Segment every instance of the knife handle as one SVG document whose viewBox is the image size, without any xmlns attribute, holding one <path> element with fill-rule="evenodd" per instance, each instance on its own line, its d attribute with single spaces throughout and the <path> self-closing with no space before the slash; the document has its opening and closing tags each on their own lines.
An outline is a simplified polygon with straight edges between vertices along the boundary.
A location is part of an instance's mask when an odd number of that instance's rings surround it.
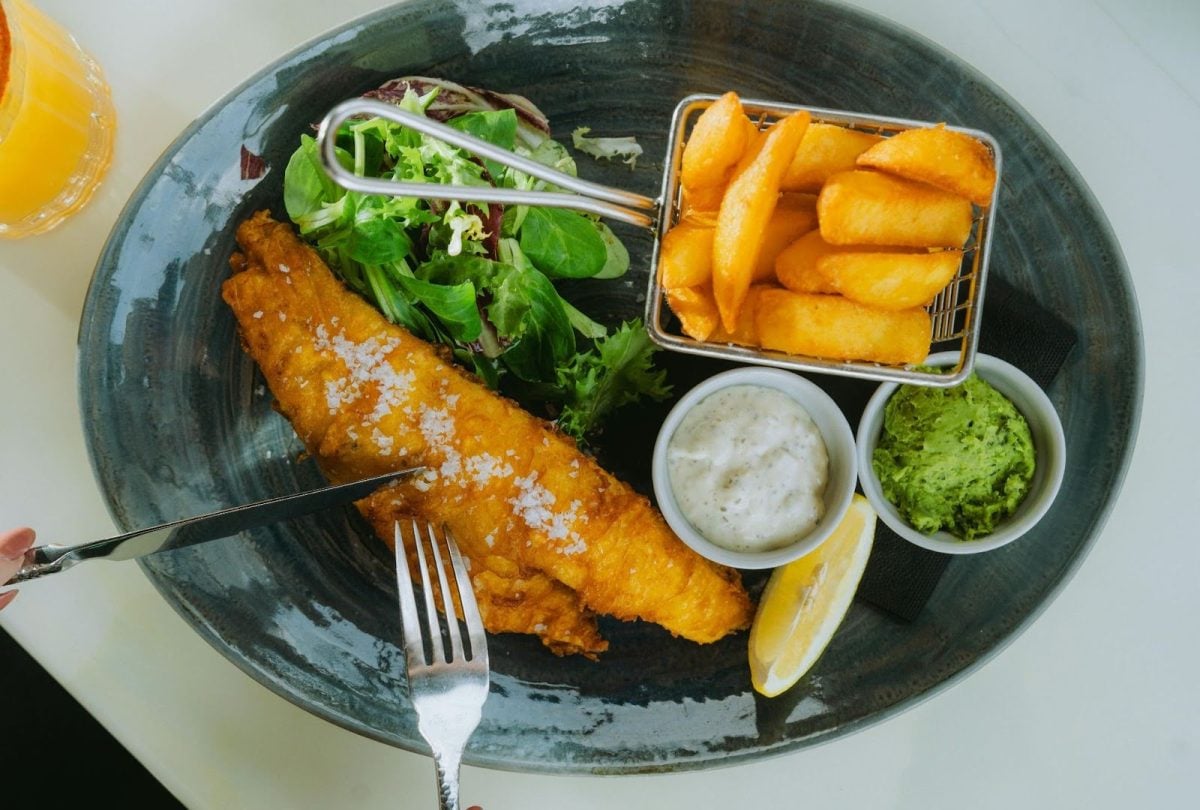
<svg viewBox="0 0 1200 810">
<path fill-rule="evenodd" d="M 65 554 L 69 547 L 50 545 L 31 547 L 24 554 L 22 566 L 14 576 L 4 583 L 0 583 L 0 587 L 11 585 L 59 572 L 75 560 Z"/>
</svg>

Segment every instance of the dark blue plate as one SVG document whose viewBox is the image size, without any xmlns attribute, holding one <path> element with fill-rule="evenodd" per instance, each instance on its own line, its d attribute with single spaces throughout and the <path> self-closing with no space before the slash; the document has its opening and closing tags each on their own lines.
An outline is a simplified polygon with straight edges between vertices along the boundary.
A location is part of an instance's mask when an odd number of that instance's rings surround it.
<svg viewBox="0 0 1200 810">
<path fill-rule="evenodd" d="M 548 114 L 560 141 L 581 124 L 600 134 L 637 135 L 648 156 L 635 171 L 579 158 L 583 175 L 652 195 L 658 187 L 669 117 L 676 100 L 692 92 L 734 89 L 747 96 L 966 125 L 992 132 L 1002 143 L 1006 164 L 990 271 L 1029 293 L 1076 329 L 1079 341 L 1049 391 L 1067 430 L 1069 466 L 1057 504 L 1031 535 L 999 551 L 953 562 L 918 620 L 907 625 L 857 604 L 817 666 L 789 694 L 771 701 L 756 698 L 749 685 L 744 633 L 706 647 L 672 639 L 655 627 L 604 623 L 612 648 L 599 663 L 554 657 L 529 637 L 493 636 L 494 689 L 466 758 L 472 764 L 526 770 L 605 773 L 681 769 L 743 761 L 812 744 L 889 716 L 963 676 L 1028 625 L 1077 566 L 1109 511 L 1132 449 L 1142 389 L 1141 333 L 1130 280 L 1114 237 L 1086 186 L 1044 132 L 987 80 L 929 43 L 877 18 L 823 3 L 744 4 L 637 0 L 560 14 L 526 15 L 506 6 L 414 2 L 376 13 L 301 47 L 237 88 L 178 138 L 135 192 L 102 252 L 87 299 L 80 331 L 80 397 L 95 472 L 117 522 L 128 529 L 313 486 L 321 480 L 238 346 L 233 317 L 218 298 L 237 222 L 259 208 L 281 209 L 281 173 L 297 138 L 332 105 L 399 75 L 416 72 L 528 95 Z M 408 749 L 425 750 L 404 692 L 395 587 L 386 551 L 348 511 L 306 519 L 142 562 L 148 576 L 198 633 L 255 679 L 298 705 L 347 728 Z M 623 229 L 635 261 L 630 279 L 571 289 L 580 306 L 606 320 L 640 314 L 649 239 Z M 646 491 L 653 433 L 670 403 L 624 415 L 602 460 Z M 673 358 L 670 369 L 679 391 L 723 366 Z M 855 419 L 871 385 L 824 380 Z M 259 180 L 239 179 L 241 147 L 264 157 L 269 171 Z"/>
</svg>

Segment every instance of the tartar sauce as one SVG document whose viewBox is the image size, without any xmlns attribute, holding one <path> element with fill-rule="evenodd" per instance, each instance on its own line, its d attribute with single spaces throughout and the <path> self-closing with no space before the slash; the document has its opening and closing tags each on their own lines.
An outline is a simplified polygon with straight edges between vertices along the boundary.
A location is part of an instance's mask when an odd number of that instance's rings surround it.
<svg viewBox="0 0 1200 810">
<path fill-rule="evenodd" d="M 709 541 L 733 551 L 763 551 L 785 546 L 811 532 L 824 514 L 823 494 L 828 480 L 828 455 L 822 436 L 807 411 L 788 394 L 773 388 L 756 385 L 735 385 L 717 391 L 701 400 L 684 416 L 668 443 L 666 454 L 669 480 L 676 503 L 688 521 Z"/>
</svg>

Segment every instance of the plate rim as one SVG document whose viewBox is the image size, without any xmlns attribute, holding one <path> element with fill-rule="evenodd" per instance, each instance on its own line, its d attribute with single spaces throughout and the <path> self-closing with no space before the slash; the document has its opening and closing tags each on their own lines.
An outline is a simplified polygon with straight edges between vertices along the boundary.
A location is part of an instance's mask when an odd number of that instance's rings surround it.
<svg viewBox="0 0 1200 810">
<path fill-rule="evenodd" d="M 1060 576 L 1046 587 L 1040 600 L 989 647 L 965 665 L 935 683 L 888 706 L 842 722 L 827 729 L 764 746 L 751 746 L 734 752 L 712 751 L 686 759 L 595 764 L 543 759 L 515 760 L 468 748 L 463 761 L 474 766 L 525 773 L 617 775 L 692 771 L 731 766 L 786 755 L 804 748 L 824 744 L 899 716 L 959 683 L 996 658 L 1047 610 L 1078 572 L 1096 544 L 1123 491 L 1140 427 L 1145 390 L 1145 345 L 1141 314 L 1129 265 L 1108 216 L 1085 179 L 1049 133 L 1009 93 L 961 57 L 917 31 L 873 11 L 826 0 L 816 0 L 812 3 L 836 14 L 860 17 L 893 37 L 916 41 L 945 63 L 985 87 L 1018 119 L 1058 163 L 1066 181 L 1089 207 L 1122 283 L 1122 296 L 1128 303 L 1131 348 L 1136 362 L 1127 371 L 1131 376 L 1128 422 L 1121 438 L 1122 452 L 1112 472 L 1112 486 L 1102 507 L 1093 514 L 1085 539 L 1063 567 Z M 77 399 L 89 460 L 105 505 L 115 524 L 126 530 L 131 527 L 115 495 L 114 482 L 104 471 L 106 464 L 88 421 L 92 399 L 85 375 L 84 348 L 97 325 L 91 322 L 103 269 L 120 252 L 136 211 L 177 151 L 218 112 L 251 87 L 317 46 L 374 20 L 389 19 L 417 2 L 399 2 L 358 16 L 310 38 L 276 58 L 207 106 L 168 144 L 130 194 L 100 252 L 85 294 L 76 339 L 76 377 Z M 271 678 L 233 650 L 198 613 L 180 599 L 168 581 L 154 570 L 153 561 L 139 560 L 140 568 L 168 604 L 211 646 L 260 685 L 304 711 L 373 740 L 416 753 L 428 753 L 423 740 L 410 742 L 384 733 L 351 717 L 306 699 L 289 685 Z M 622 7 L 622 1 L 604 5 Z"/>
</svg>

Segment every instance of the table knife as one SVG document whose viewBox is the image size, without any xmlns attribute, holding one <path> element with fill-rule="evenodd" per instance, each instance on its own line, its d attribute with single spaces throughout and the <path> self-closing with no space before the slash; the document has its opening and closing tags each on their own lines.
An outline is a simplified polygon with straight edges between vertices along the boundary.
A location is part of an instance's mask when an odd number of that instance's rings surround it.
<svg viewBox="0 0 1200 810">
<path fill-rule="evenodd" d="M 60 572 L 82 561 L 93 559 L 128 560 L 160 552 L 179 549 L 234 535 L 239 532 L 348 503 L 365 497 L 381 486 L 397 479 L 422 471 L 424 467 L 412 467 L 352 482 L 274 498 L 134 531 L 117 536 L 68 546 L 46 545 L 32 547 L 25 554 L 22 568 L 4 586 Z"/>
</svg>

